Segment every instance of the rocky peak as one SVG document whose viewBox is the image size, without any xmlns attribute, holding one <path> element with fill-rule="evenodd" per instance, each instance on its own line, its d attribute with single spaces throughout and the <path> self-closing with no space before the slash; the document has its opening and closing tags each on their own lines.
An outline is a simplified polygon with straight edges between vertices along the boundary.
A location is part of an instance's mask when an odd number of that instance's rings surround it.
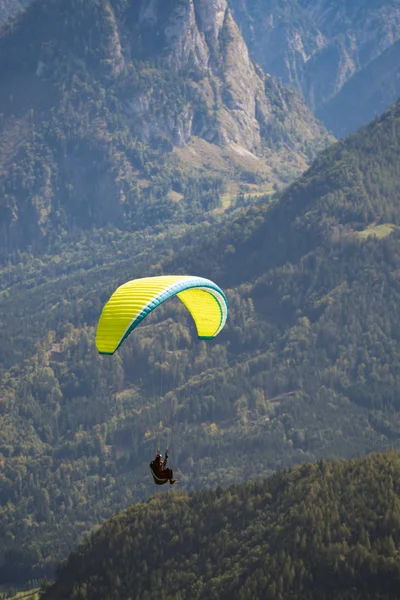
<svg viewBox="0 0 400 600">
<path fill-rule="evenodd" d="M 250 59 L 247 47 L 228 6 L 227 0 L 143 0 L 138 12 L 139 42 L 143 57 L 154 56 L 154 48 L 158 47 L 158 55 L 162 56 L 168 67 L 178 74 L 190 74 L 189 86 L 193 95 L 200 99 L 203 107 L 201 117 L 188 106 L 185 116 L 175 116 L 170 125 L 162 124 L 164 135 L 167 129 L 174 130 L 174 136 L 166 134 L 176 146 L 186 144 L 193 135 L 199 135 L 208 141 L 224 145 L 237 145 L 254 154 L 261 155 L 264 147 L 270 143 L 263 133 L 275 120 L 271 106 L 271 100 L 266 93 L 266 79 L 261 70 L 256 68 Z M 145 90 L 146 100 L 142 97 L 129 104 L 133 108 L 136 124 L 138 112 L 142 114 L 149 96 Z M 145 134 L 147 141 L 153 135 L 146 116 Z M 288 105 L 281 104 L 282 115 L 290 112 Z M 269 89 L 277 84 L 268 78 Z M 282 99 L 283 95 L 277 89 L 276 98 Z M 193 80 L 193 70 L 197 73 Z"/>
<path fill-rule="evenodd" d="M 228 8 L 226 0 L 194 0 L 194 5 L 193 3 L 198 28 L 200 32 L 204 34 L 206 40 L 209 46 L 215 48 L 217 47 L 220 33 L 223 27 Z"/>
<path fill-rule="evenodd" d="M 119 88 L 123 93 L 126 113 L 135 136 L 145 143 L 153 143 L 161 138 L 163 147 L 184 146 L 194 135 L 221 145 L 235 144 L 260 157 L 266 148 L 275 147 L 279 139 L 277 117 L 289 125 L 294 146 L 304 147 L 304 141 L 322 137 L 324 133 L 304 107 L 300 107 L 301 101 L 283 101 L 285 93 L 275 81 L 256 68 L 250 59 L 246 44 L 225 0 L 140 0 L 124 3 L 113 0 L 96 1 L 52 0 L 46 5 L 36 1 L 15 29 L 10 28 L 5 39 L 0 39 L 0 49 L 8 70 L 16 73 L 17 66 L 10 67 L 11 56 L 17 57 L 18 68 L 33 70 L 37 78 L 58 77 L 61 63 L 68 64 L 68 72 L 81 65 L 96 78 L 107 76 L 119 81 Z M 160 103 L 162 91 L 159 79 L 169 78 L 172 73 L 181 80 L 171 85 L 168 98 Z M 299 138 L 291 113 L 300 109 L 308 124 Z M 137 85 L 138 72 L 145 72 L 146 83 Z M 30 37 L 22 35 L 29 25 Z M 274 140 L 266 133 L 275 130 Z M 142 60 L 156 68 L 143 66 Z"/>
<path fill-rule="evenodd" d="M 155 42 L 162 43 L 162 50 L 168 55 L 171 65 L 177 70 L 190 66 L 206 69 L 209 65 L 210 56 L 219 52 L 219 38 L 228 11 L 227 0 L 185 0 L 167 4 L 170 10 L 166 10 L 166 6 L 164 0 L 145 0 L 140 7 L 138 20 L 142 37 L 151 36 L 153 50 Z"/>
</svg>

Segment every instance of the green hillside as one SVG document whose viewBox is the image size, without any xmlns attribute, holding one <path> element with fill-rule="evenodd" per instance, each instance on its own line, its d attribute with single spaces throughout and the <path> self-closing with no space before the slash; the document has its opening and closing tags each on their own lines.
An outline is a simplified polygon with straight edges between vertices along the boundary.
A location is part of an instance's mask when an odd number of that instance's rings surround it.
<svg viewBox="0 0 400 600">
<path fill-rule="evenodd" d="M 0 460 L 1 536 L 0 581 L 17 582 L 52 574 L 55 565 L 93 525 L 154 492 L 148 468 L 152 453 L 170 439 L 171 461 L 184 488 L 191 489 L 247 480 L 301 462 L 336 456 L 349 457 L 400 445 L 400 425 L 398 409 L 400 356 L 397 310 L 400 300 L 398 215 L 400 107 L 396 104 L 382 119 L 323 153 L 309 171 L 279 198 L 260 200 L 258 205 L 182 231 L 178 227 L 154 236 L 100 229 L 90 239 L 77 232 L 72 240 L 59 242 L 60 254 L 35 259 L 23 253 L 1 271 L 0 313 L 8 316 L 1 321 Z M 94 329 L 101 307 L 118 284 L 137 276 L 174 272 L 191 273 L 213 278 L 227 293 L 230 306 L 229 324 L 216 340 L 206 344 L 195 339 L 193 326 L 183 306 L 173 302 L 162 307 L 111 357 L 99 357 L 94 348 Z"/>
<path fill-rule="evenodd" d="M 313 600 L 380 600 L 397 598 L 400 575 L 400 561 L 397 549 L 400 541 L 400 456 L 393 452 L 346 462 L 320 462 L 277 474 L 266 480 L 212 492 L 206 491 L 188 495 L 177 493 L 155 498 L 131 508 L 110 520 L 64 563 L 53 586 L 42 596 L 42 600 L 92 599 L 127 600 L 132 598 L 199 599 L 225 599 L 266 598 L 276 600 L 290 598 Z"/>
</svg>

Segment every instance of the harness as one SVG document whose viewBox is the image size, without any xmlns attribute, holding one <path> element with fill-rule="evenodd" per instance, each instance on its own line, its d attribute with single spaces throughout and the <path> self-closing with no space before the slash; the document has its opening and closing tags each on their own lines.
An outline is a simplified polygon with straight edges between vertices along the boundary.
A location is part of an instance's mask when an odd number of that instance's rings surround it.
<svg viewBox="0 0 400 600">
<path fill-rule="evenodd" d="M 170 480 L 167 478 L 161 478 L 157 476 L 154 472 L 152 467 L 150 465 L 150 467 L 154 481 L 157 485 L 162 485 L 168 482 Z"/>
<path fill-rule="evenodd" d="M 162 485 L 168 482 L 169 480 L 165 478 L 162 479 L 156 476 L 152 470 L 153 479 L 157 485 Z"/>
</svg>

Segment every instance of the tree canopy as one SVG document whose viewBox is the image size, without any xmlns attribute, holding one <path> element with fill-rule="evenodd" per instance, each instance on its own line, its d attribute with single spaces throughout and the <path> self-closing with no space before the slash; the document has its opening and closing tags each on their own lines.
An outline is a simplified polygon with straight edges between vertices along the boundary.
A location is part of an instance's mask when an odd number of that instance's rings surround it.
<svg viewBox="0 0 400 600">
<path fill-rule="evenodd" d="M 109 521 L 63 563 L 53 585 L 42 596 L 43 600 L 83 599 L 126 600 L 134 598 L 224 599 L 241 600 L 247 598 L 329 600 L 393 599 L 398 597 L 400 562 L 397 550 L 400 539 L 400 455 L 392 452 L 346 462 L 319 462 L 280 472 L 266 480 L 234 486 L 224 490 L 198 492 L 190 495 L 175 493 L 153 498 L 148 502 L 132 507 Z"/>
</svg>

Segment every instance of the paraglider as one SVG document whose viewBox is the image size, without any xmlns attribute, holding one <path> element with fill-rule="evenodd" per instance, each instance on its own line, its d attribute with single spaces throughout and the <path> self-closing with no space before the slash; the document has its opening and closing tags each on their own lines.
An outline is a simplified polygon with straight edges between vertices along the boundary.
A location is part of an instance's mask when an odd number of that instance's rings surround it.
<svg viewBox="0 0 400 600">
<path fill-rule="evenodd" d="M 161 451 L 157 451 L 156 457 L 150 464 L 150 469 L 151 469 L 154 481 L 158 485 L 162 485 L 168 482 L 172 485 L 177 482 L 173 477 L 173 473 L 172 469 L 166 467 L 168 459 L 168 449 L 166 449 L 165 458 L 163 461 Z"/>
<path fill-rule="evenodd" d="M 136 327 L 155 309 L 161 304 L 176 295 L 184 304 L 192 316 L 200 339 L 212 339 L 218 335 L 226 323 L 228 312 L 227 300 L 223 291 L 212 281 L 201 277 L 176 275 L 166 276 L 150 277 L 131 280 L 118 287 L 104 306 L 98 324 L 96 335 L 96 347 L 99 353 L 113 355 L 116 351 Z M 169 481 L 171 485 L 175 483 L 172 469 L 167 468 L 168 452 L 167 450 L 163 461 L 161 453 L 157 452 L 156 458 L 150 463 L 153 479 L 157 485 L 162 485 Z"/>
<path fill-rule="evenodd" d="M 176 296 L 183 302 L 193 317 L 197 330 L 199 339 L 212 339 L 222 330 L 226 322 L 228 311 L 227 300 L 222 290 L 212 281 L 201 277 L 181 276 L 158 276 L 131 280 L 117 288 L 103 308 L 99 321 L 96 334 L 96 347 L 100 354 L 113 354 L 136 327 L 146 318 L 149 313 L 166 300 Z"/>
</svg>

